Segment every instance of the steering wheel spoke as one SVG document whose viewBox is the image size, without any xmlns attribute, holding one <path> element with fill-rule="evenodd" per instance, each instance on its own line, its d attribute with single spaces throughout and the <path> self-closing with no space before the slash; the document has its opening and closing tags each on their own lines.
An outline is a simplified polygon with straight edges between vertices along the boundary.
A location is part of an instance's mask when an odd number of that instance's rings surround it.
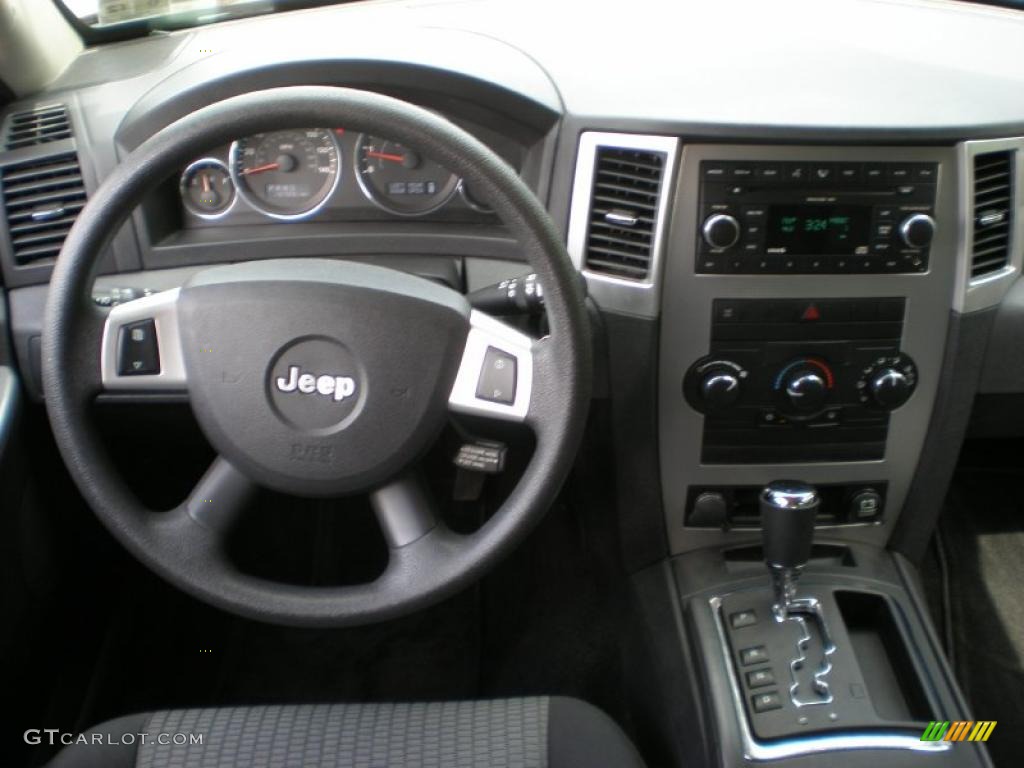
<svg viewBox="0 0 1024 768">
<path fill-rule="evenodd" d="M 225 533 L 241 514 L 245 504 L 255 495 L 256 485 L 223 457 L 218 457 L 199 481 L 182 505 L 183 511 L 196 522 L 215 533 Z"/>
<path fill-rule="evenodd" d="M 101 345 L 101 373 L 103 390 L 110 392 L 186 392 L 187 386 L 178 317 L 178 299 L 181 289 L 171 289 L 113 307 L 106 318 Z"/>
<path fill-rule="evenodd" d="M 433 502 L 424 484 L 415 473 L 409 473 L 372 493 L 370 499 L 390 549 L 399 549 L 418 540 L 435 528 L 438 524 Z"/>
<path fill-rule="evenodd" d="M 532 395 L 534 371 L 533 349 L 535 341 L 511 326 L 479 310 L 472 310 L 470 317 L 470 327 L 459 370 L 449 398 L 449 407 L 453 412 L 522 423 L 527 420 Z"/>
</svg>

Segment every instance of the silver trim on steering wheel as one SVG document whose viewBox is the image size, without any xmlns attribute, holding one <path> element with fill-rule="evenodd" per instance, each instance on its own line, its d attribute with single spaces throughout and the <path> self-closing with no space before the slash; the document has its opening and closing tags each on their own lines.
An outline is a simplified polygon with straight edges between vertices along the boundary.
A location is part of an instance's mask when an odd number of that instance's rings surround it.
<svg viewBox="0 0 1024 768">
<path fill-rule="evenodd" d="M 527 415 L 532 394 L 533 370 L 532 339 L 504 323 L 478 310 L 472 310 L 470 316 L 471 325 L 459 370 L 449 400 L 451 411 L 512 421 L 524 421 Z M 508 405 L 479 398 L 476 393 L 486 354 L 490 346 L 515 357 L 516 361 L 516 382 L 514 402 Z"/>
<path fill-rule="evenodd" d="M 185 391 L 187 381 L 181 345 L 177 311 L 177 305 L 180 289 L 175 288 L 118 305 L 111 309 L 105 323 L 101 345 L 101 376 L 105 390 L 124 391 Z M 118 371 L 118 350 L 120 329 L 130 324 L 149 319 L 154 319 L 160 363 L 160 373 L 150 375 L 120 375 Z"/>
</svg>

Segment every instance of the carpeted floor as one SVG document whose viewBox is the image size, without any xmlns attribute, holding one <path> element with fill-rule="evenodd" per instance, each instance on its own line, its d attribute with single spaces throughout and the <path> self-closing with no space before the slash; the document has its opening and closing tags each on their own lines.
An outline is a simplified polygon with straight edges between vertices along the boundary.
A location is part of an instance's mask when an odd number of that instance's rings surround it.
<svg viewBox="0 0 1024 768">
<path fill-rule="evenodd" d="M 1019 766 L 1024 749 L 1024 472 L 996 467 L 979 457 L 970 455 L 958 472 L 947 502 L 941 526 L 949 567 L 952 628 L 958 678 L 971 703 L 974 718 L 999 721 L 987 746 L 998 768 Z"/>
</svg>

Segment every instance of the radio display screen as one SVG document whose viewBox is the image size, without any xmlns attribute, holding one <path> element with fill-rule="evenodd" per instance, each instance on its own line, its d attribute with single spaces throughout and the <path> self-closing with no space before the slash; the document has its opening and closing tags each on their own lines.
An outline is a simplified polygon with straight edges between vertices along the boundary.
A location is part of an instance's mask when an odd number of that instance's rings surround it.
<svg viewBox="0 0 1024 768">
<path fill-rule="evenodd" d="M 794 255 L 826 255 L 867 254 L 870 240 L 871 206 L 793 205 L 770 205 L 768 209 L 766 232 L 767 253 Z"/>
</svg>

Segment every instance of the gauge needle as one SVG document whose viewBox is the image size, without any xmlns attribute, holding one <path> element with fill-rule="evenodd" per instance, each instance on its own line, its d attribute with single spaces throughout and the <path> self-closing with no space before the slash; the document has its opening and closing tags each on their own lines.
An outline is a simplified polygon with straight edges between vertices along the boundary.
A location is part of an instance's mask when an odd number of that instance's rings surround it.
<svg viewBox="0 0 1024 768">
<path fill-rule="evenodd" d="M 249 175 L 277 169 L 281 166 L 279 162 L 273 162 L 247 169 L 241 170 L 241 175 Z"/>
<path fill-rule="evenodd" d="M 203 192 L 209 192 L 211 188 L 210 180 L 208 175 L 202 174 L 200 177 Z"/>
<path fill-rule="evenodd" d="M 376 151 L 366 151 L 366 156 L 376 158 L 393 162 L 402 163 L 405 161 L 405 156 L 396 154 L 387 153 Z"/>
</svg>

